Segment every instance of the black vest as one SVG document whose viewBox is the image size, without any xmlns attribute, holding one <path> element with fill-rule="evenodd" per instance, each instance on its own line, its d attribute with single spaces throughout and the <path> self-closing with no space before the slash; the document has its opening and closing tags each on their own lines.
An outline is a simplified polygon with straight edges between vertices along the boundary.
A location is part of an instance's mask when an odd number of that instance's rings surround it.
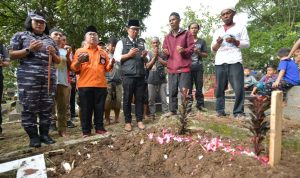
<svg viewBox="0 0 300 178">
<path fill-rule="evenodd" d="M 144 63 L 144 59 L 141 58 L 141 54 L 145 49 L 144 41 L 141 39 L 137 39 L 137 43 L 135 45 L 128 37 L 122 39 L 123 47 L 122 55 L 123 54 L 127 54 L 130 50 L 132 48 L 137 48 L 139 49 L 139 53 L 134 57 L 126 60 L 127 61 L 121 62 L 121 65 L 122 75 L 126 76 L 137 77 L 144 77 L 145 73 Z"/>
</svg>

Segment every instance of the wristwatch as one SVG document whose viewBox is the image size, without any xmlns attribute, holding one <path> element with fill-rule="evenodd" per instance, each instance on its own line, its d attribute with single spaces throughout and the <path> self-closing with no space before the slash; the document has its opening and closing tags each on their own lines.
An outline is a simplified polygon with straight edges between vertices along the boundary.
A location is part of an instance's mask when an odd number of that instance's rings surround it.
<svg viewBox="0 0 300 178">
<path fill-rule="evenodd" d="M 29 54 L 31 52 L 29 48 L 25 48 L 27 54 Z"/>
</svg>

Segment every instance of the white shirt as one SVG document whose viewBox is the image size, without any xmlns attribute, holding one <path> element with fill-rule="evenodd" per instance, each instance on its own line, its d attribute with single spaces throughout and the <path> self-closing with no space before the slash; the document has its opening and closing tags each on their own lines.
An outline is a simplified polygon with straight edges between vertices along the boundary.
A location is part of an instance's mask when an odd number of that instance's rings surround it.
<svg viewBox="0 0 300 178">
<path fill-rule="evenodd" d="M 121 62 L 121 60 L 123 53 L 122 55 L 123 48 L 123 44 L 122 40 L 119 40 L 117 44 L 115 49 L 114 56 L 115 61 L 120 62 Z M 133 42 L 133 39 L 132 38 L 128 36 L 128 38 L 131 39 L 129 40 Z"/>
<path fill-rule="evenodd" d="M 242 56 L 240 48 L 248 48 L 250 45 L 249 38 L 246 27 L 236 24 L 230 28 L 225 32 L 225 30 L 223 26 L 216 31 L 213 36 L 213 40 L 211 45 L 211 49 L 217 42 L 218 37 L 220 37 L 224 39 L 220 47 L 216 53 L 215 60 L 215 65 L 221 65 L 225 63 L 230 64 L 238 63 L 238 62 L 242 63 Z M 229 37 L 229 35 L 240 41 L 240 45 L 238 47 L 232 44 L 225 41 L 225 39 Z"/>
</svg>

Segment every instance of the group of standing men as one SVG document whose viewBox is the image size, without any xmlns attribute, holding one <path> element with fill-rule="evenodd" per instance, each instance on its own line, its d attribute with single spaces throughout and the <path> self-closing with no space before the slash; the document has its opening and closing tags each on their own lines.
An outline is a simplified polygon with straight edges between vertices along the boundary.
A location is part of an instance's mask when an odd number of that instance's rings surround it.
<svg viewBox="0 0 300 178">
<path fill-rule="evenodd" d="M 161 50 L 159 38 L 152 38 L 151 45 L 152 49 L 148 52 L 145 48 L 145 41 L 138 37 L 140 28 L 139 20 L 129 20 L 127 27 L 128 36 L 118 41 L 112 37 L 109 42 L 109 54 L 99 46 L 99 39 L 96 28 L 92 26 L 87 28 L 84 38 L 84 45 L 75 52 L 72 62 L 70 60 L 70 51 L 64 50 L 55 43 L 56 35 L 61 35 L 59 30 L 52 31 L 49 38 L 48 26 L 43 14 L 34 13 L 29 15 L 25 23 L 26 31 L 17 33 L 13 36 L 9 49 L 10 59 L 21 59 L 17 74 L 19 94 L 20 101 L 23 106 L 22 117 L 22 124 L 30 139 L 30 146 L 39 147 L 42 143 L 51 144 L 56 142 L 48 135 L 54 96 L 59 97 L 65 101 L 64 95 L 66 76 L 56 76 L 56 70 L 51 62 L 57 63 L 57 68 L 64 72 L 67 66 L 78 75 L 77 87 L 79 95 L 81 114 L 81 125 L 84 138 L 91 135 L 92 124 L 93 122 L 96 134 L 106 133 L 103 122 L 103 115 L 109 121 L 109 112 L 104 113 L 104 109 L 110 110 L 111 105 L 105 104 L 105 100 L 111 100 L 120 99 L 120 90 L 121 83 L 123 88 L 123 109 L 125 120 L 125 131 L 132 131 L 131 103 L 134 95 L 137 127 L 142 130 L 146 128 L 143 123 L 145 96 L 145 77 L 148 83 L 150 115 L 155 119 L 155 101 L 157 92 L 161 95 L 163 110 L 168 117 L 177 114 L 178 106 L 178 92 L 187 88 L 191 99 L 193 85 L 196 85 L 196 107 L 201 111 L 205 111 L 202 89 L 203 85 L 203 67 L 202 58 L 207 57 L 208 53 L 205 40 L 196 37 L 201 26 L 196 23 L 191 23 L 188 30 L 180 28 L 180 17 L 178 13 L 174 12 L 169 15 L 170 33 L 165 37 Z M 224 92 L 228 82 L 232 85 L 237 97 L 234 109 L 234 116 L 238 117 L 244 113 L 243 108 L 243 74 L 242 59 L 240 48 L 250 46 L 246 28 L 233 23 L 235 8 L 225 8 L 221 13 L 221 18 L 225 24 L 215 33 L 212 44 L 212 49 L 216 54 L 217 101 L 216 110 L 219 116 L 226 115 L 224 111 Z M 64 136 L 65 132 L 66 119 L 62 119 L 59 135 Z M 167 80 L 165 70 L 167 66 L 169 93 L 169 109 L 166 99 Z M 119 103 L 115 111 L 117 123 L 118 122 L 120 109 Z M 65 107 L 57 112 L 64 116 Z M 56 85 L 56 80 L 60 81 L 62 86 Z M 36 122 L 38 114 L 40 121 Z"/>
</svg>

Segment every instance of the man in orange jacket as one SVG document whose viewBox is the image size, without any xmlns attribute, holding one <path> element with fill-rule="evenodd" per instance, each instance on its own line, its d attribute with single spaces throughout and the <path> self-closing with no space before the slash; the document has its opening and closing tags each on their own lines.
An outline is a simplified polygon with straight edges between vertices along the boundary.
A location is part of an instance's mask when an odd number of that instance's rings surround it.
<svg viewBox="0 0 300 178">
<path fill-rule="evenodd" d="M 74 59 L 71 65 L 71 69 L 75 72 L 79 74 L 79 78 L 77 83 L 79 94 L 81 113 L 81 121 L 83 136 L 84 137 L 90 136 L 91 134 L 92 115 L 94 112 L 94 125 L 96 134 L 103 134 L 107 132 L 104 127 L 103 120 L 104 107 L 105 101 L 107 94 L 107 82 L 105 77 L 105 73 L 111 71 L 113 67 L 114 59 L 110 62 L 108 54 L 102 49 L 98 45 L 99 39 L 96 28 L 94 26 L 90 26 L 86 29 L 85 38 L 85 43 L 84 47 L 78 49 L 75 54 Z"/>
</svg>

